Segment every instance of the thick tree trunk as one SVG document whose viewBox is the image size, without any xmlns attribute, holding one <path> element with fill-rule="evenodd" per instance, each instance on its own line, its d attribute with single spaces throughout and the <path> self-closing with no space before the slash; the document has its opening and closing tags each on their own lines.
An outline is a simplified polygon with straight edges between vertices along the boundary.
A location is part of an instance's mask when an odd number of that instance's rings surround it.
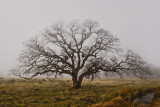
<svg viewBox="0 0 160 107">
<path fill-rule="evenodd" d="M 81 88 L 81 86 L 82 80 L 77 80 L 77 76 L 73 77 L 75 76 L 72 76 L 73 86 L 73 88 L 77 88 L 75 89 L 80 88 Z"/>
</svg>

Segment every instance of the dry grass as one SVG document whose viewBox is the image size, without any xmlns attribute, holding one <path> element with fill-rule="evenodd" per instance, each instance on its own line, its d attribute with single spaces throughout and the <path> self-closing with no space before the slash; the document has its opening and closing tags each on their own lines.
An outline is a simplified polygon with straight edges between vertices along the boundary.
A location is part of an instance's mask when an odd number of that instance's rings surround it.
<svg viewBox="0 0 160 107">
<path fill-rule="evenodd" d="M 133 97 L 139 96 L 148 91 L 151 91 L 156 88 L 160 86 L 160 80 L 148 80 L 124 79 L 110 79 L 106 80 L 102 79 L 92 81 L 85 79 L 82 84 L 82 88 L 78 89 L 73 89 L 72 86 L 72 81 L 69 79 L 59 79 L 55 80 L 37 79 L 30 80 L 14 79 L 1 79 L 0 82 L 0 107 L 20 106 L 39 107 L 85 107 L 90 106 L 107 105 L 117 106 L 126 105 L 130 104 L 130 99 L 131 101 Z"/>
</svg>

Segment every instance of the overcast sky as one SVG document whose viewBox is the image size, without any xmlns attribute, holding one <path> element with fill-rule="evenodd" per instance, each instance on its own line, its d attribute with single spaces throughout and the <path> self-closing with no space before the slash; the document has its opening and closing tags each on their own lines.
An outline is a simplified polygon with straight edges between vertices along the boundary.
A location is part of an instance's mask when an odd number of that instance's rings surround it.
<svg viewBox="0 0 160 107">
<path fill-rule="evenodd" d="M 16 60 L 23 49 L 23 42 L 29 39 L 37 34 L 45 28 L 50 26 L 54 23 L 58 21 L 69 22 L 75 19 L 82 20 L 82 21 L 86 19 L 90 18 L 99 22 L 102 27 L 110 31 L 111 33 L 120 38 L 122 46 L 127 49 L 132 49 L 139 54 L 146 60 L 151 64 L 156 66 L 160 66 L 160 41 L 160 0 L 0 0 L 0 75 L 6 75 L 8 70 L 12 68 L 16 64 Z"/>
</svg>

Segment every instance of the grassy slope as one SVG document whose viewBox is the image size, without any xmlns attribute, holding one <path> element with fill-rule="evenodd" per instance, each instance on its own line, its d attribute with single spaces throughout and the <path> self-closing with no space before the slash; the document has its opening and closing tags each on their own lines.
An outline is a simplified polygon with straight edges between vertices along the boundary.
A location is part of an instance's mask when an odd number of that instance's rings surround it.
<svg viewBox="0 0 160 107">
<path fill-rule="evenodd" d="M 8 79 L 6 80 L 0 80 L 0 107 L 3 106 L 9 107 L 10 106 L 22 106 L 47 107 L 51 106 L 56 107 L 83 107 L 92 105 L 93 106 L 100 103 L 107 102 L 111 100 L 114 100 L 115 96 L 118 100 L 119 98 L 116 97 L 120 95 L 127 98 L 126 100 L 129 101 L 132 97 L 141 95 L 145 91 L 151 90 L 155 88 L 160 86 L 160 80 L 147 80 L 122 79 L 96 80 L 92 81 L 86 80 L 83 81 L 83 84 L 81 89 L 72 89 L 72 82 L 69 80 L 65 79 L 61 79 L 50 81 L 42 79 L 36 79 L 28 81 L 26 80 L 12 80 Z M 131 96 L 128 94 L 132 89 L 132 94 Z M 138 91 L 141 90 L 143 91 Z"/>
</svg>

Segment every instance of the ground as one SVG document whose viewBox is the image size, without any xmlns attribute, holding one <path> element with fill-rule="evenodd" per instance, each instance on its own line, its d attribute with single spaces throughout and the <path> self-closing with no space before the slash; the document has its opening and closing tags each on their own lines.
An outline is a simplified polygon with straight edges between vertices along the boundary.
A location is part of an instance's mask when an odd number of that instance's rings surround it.
<svg viewBox="0 0 160 107">
<path fill-rule="evenodd" d="M 17 106 L 21 107 L 25 106 L 30 107 L 80 107 L 100 107 L 104 106 L 105 107 L 112 107 L 110 106 L 116 107 L 120 107 L 127 106 L 131 107 L 137 105 L 133 103 L 133 99 L 137 97 L 143 96 L 146 92 L 156 91 L 157 94 L 154 96 L 156 97 L 150 106 L 156 104 L 160 104 L 160 92 L 155 90 L 160 89 L 160 80 L 158 79 L 147 80 L 135 79 L 97 79 L 92 81 L 85 79 L 82 84 L 82 88 L 78 89 L 76 89 L 72 88 L 72 81 L 69 79 L 55 79 L 51 80 L 45 79 L 34 79 L 30 80 L 16 79 L 0 79 L 0 107 L 12 107 Z M 143 102 L 142 104 L 138 104 L 140 105 L 144 105 Z"/>
</svg>

